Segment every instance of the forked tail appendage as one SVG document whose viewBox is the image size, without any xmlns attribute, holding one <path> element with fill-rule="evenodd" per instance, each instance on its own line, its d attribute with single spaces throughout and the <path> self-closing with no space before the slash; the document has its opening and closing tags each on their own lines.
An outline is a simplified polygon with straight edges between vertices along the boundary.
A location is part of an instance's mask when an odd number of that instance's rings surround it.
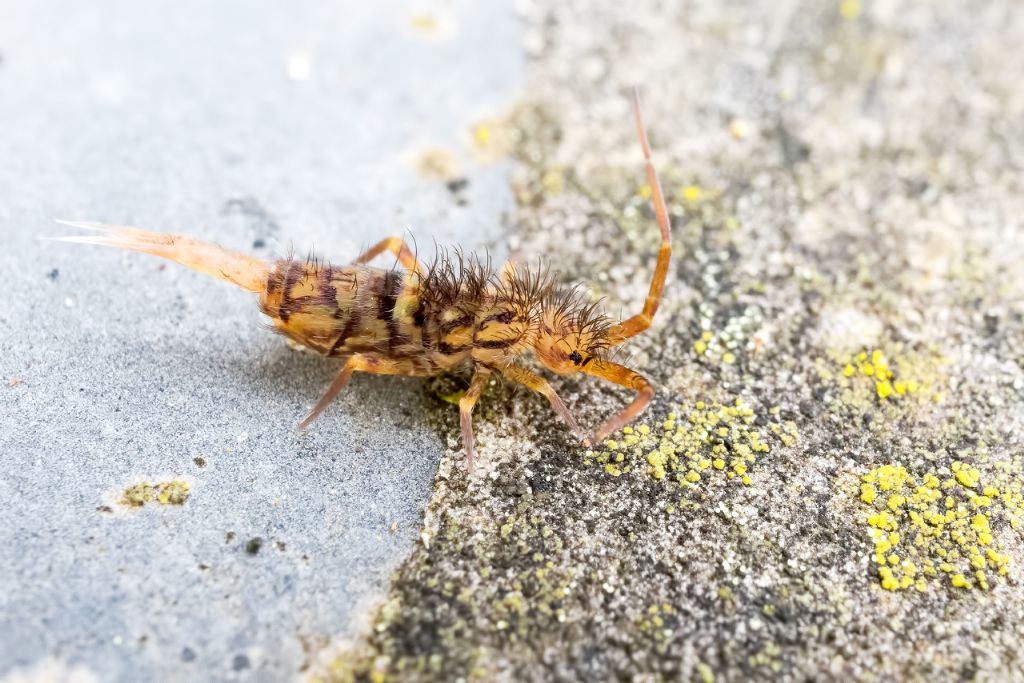
<svg viewBox="0 0 1024 683">
<path fill-rule="evenodd" d="M 235 284 L 251 292 L 258 293 L 264 291 L 272 264 L 266 261 L 186 237 L 142 230 L 141 229 L 86 222 L 56 221 L 61 224 L 101 233 L 96 235 L 71 236 L 48 238 L 57 241 L 108 246 L 154 255 L 174 261 L 194 270 Z"/>
</svg>

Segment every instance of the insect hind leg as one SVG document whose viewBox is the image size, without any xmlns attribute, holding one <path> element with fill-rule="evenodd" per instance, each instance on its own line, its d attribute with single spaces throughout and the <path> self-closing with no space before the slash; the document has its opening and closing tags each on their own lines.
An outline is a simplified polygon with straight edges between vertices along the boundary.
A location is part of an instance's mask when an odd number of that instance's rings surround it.
<svg viewBox="0 0 1024 683">
<path fill-rule="evenodd" d="M 354 358 L 349 357 L 345 363 L 342 369 L 324 394 L 303 420 L 299 423 L 298 430 L 304 430 L 318 417 L 346 386 L 355 370 Z"/>
<path fill-rule="evenodd" d="M 304 429 L 315 420 L 346 386 L 354 372 L 363 372 L 371 374 L 411 376 L 424 374 L 415 365 L 401 360 L 385 359 L 357 354 L 349 356 L 345 364 L 328 389 L 310 412 L 298 426 L 300 430 Z"/>
</svg>

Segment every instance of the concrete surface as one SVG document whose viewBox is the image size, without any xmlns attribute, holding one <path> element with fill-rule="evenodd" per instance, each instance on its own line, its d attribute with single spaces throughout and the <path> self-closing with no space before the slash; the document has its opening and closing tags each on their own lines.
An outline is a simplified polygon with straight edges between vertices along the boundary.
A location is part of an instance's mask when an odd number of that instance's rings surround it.
<svg viewBox="0 0 1024 683">
<path fill-rule="evenodd" d="M 40 242 L 36 236 L 66 233 L 53 218 L 104 221 L 188 234 L 266 257 L 313 249 L 341 263 L 378 238 L 408 230 L 430 251 L 432 241 L 501 248 L 504 214 L 512 205 L 507 163 L 477 164 L 472 153 L 471 124 L 501 112 L 516 95 L 523 72 L 521 28 L 508 3 L 449 3 L 97 2 L 0 2 L 0 268 L 6 282 L 0 319 L 0 678 L 103 680 L 285 680 L 299 672 L 326 641 L 349 632 L 420 532 L 421 513 L 446 437 L 422 417 L 428 409 L 420 381 L 359 377 L 304 437 L 293 427 L 326 387 L 335 369 L 329 362 L 292 350 L 265 329 L 253 298 L 229 286 L 152 258 L 93 247 Z M 119 503 L 123 489 L 142 482 L 188 481 L 191 495 L 182 506 L 150 504 L 134 510 Z M 430 151 L 445 162 L 425 175 L 421 158 Z"/>
</svg>

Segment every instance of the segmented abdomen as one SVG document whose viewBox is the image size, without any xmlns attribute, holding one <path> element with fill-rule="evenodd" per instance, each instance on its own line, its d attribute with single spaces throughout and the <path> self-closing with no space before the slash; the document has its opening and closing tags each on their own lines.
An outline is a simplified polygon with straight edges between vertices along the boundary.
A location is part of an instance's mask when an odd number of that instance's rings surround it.
<svg viewBox="0 0 1024 683">
<path fill-rule="evenodd" d="M 378 269 L 364 266 L 337 267 L 293 261 L 281 261 L 275 265 L 260 300 L 261 310 L 272 319 L 277 330 L 299 343 L 328 356 L 345 356 L 357 354 L 400 361 L 411 374 L 433 374 L 462 360 L 470 352 L 473 335 L 472 320 L 459 319 L 455 327 L 444 324 L 428 313 L 420 295 L 420 282 L 418 276 L 399 271 Z M 468 321 L 469 325 L 455 340 L 451 334 Z"/>
<path fill-rule="evenodd" d="M 292 339 L 323 354 L 336 357 L 358 354 L 400 363 L 403 374 L 433 375 L 461 362 L 475 350 L 483 361 L 499 363 L 504 356 L 517 354 L 529 346 L 534 325 L 528 305 L 504 294 L 506 290 L 482 267 L 475 263 L 458 271 L 433 269 L 426 275 L 354 265 L 340 267 L 296 261 L 280 261 L 273 267 L 260 301 L 263 312 L 272 318 L 276 329 Z"/>
</svg>

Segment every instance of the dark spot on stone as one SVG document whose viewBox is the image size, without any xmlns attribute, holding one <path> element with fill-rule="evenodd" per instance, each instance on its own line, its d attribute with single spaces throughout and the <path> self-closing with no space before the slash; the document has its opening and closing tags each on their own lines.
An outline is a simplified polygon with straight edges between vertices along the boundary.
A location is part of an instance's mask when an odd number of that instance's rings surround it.
<svg viewBox="0 0 1024 683">
<path fill-rule="evenodd" d="M 276 541 L 276 546 L 279 551 L 284 552 L 286 549 L 286 543 L 282 541 Z"/>
<path fill-rule="evenodd" d="M 101 505 L 96 508 L 97 511 L 104 513 L 111 513 L 114 511 L 113 510 L 110 506 L 106 505 Z"/>
<path fill-rule="evenodd" d="M 251 197 L 231 198 L 222 205 L 221 213 L 225 215 L 236 215 L 242 217 L 254 231 L 256 235 L 253 242 L 253 248 L 260 249 L 266 247 L 266 237 L 280 233 L 280 227 L 275 219 L 259 200 Z"/>
<path fill-rule="evenodd" d="M 56 281 L 59 276 L 59 269 L 55 268 L 47 273 L 46 277 L 52 281 Z"/>
<path fill-rule="evenodd" d="M 183 647 L 181 654 L 181 660 L 184 662 L 193 662 L 196 658 L 196 654 L 192 649 L 188 647 Z"/>
<path fill-rule="evenodd" d="M 984 314 L 984 324 L 986 333 L 990 336 L 994 336 L 999 331 L 1000 317 L 998 313 L 990 311 Z"/>
<path fill-rule="evenodd" d="M 452 193 L 455 194 L 462 192 L 468 187 L 469 181 L 468 179 L 463 177 L 450 180 L 446 184 L 447 189 Z"/>
<path fill-rule="evenodd" d="M 909 181 L 909 191 L 911 194 L 919 197 L 923 195 L 930 189 L 931 185 L 928 179 L 924 177 L 917 177 Z"/>
<path fill-rule="evenodd" d="M 255 537 L 246 542 L 245 546 L 245 550 L 247 554 L 254 556 L 258 554 L 263 544 L 263 539 L 259 537 Z"/>
<path fill-rule="evenodd" d="M 784 123 L 780 120 L 777 127 L 777 132 L 785 166 L 791 167 L 800 162 L 806 161 L 810 157 L 811 149 L 809 145 L 791 132 Z"/>
<path fill-rule="evenodd" d="M 243 654 L 239 654 L 234 657 L 232 664 L 232 669 L 235 671 L 241 671 L 250 668 L 250 661 L 248 657 Z"/>
<path fill-rule="evenodd" d="M 209 565 L 205 563 L 200 563 L 199 565 L 198 563 L 198 567 L 201 571 L 205 571 L 210 569 L 210 565 Z"/>
<path fill-rule="evenodd" d="M 536 472 L 530 479 L 530 487 L 535 495 L 542 494 L 547 492 L 553 489 L 553 483 L 550 476 L 542 472 Z"/>
<path fill-rule="evenodd" d="M 196 456 L 193 461 L 197 467 L 203 468 L 206 466 L 206 462 L 204 458 L 200 456 Z"/>
<path fill-rule="evenodd" d="M 236 536 L 235 532 L 231 531 L 227 531 L 225 535 L 225 543 L 230 543 L 234 540 Z"/>
<path fill-rule="evenodd" d="M 816 418 L 821 412 L 821 404 L 816 401 L 805 400 L 799 404 L 799 408 L 802 415 L 808 418 Z"/>
</svg>

